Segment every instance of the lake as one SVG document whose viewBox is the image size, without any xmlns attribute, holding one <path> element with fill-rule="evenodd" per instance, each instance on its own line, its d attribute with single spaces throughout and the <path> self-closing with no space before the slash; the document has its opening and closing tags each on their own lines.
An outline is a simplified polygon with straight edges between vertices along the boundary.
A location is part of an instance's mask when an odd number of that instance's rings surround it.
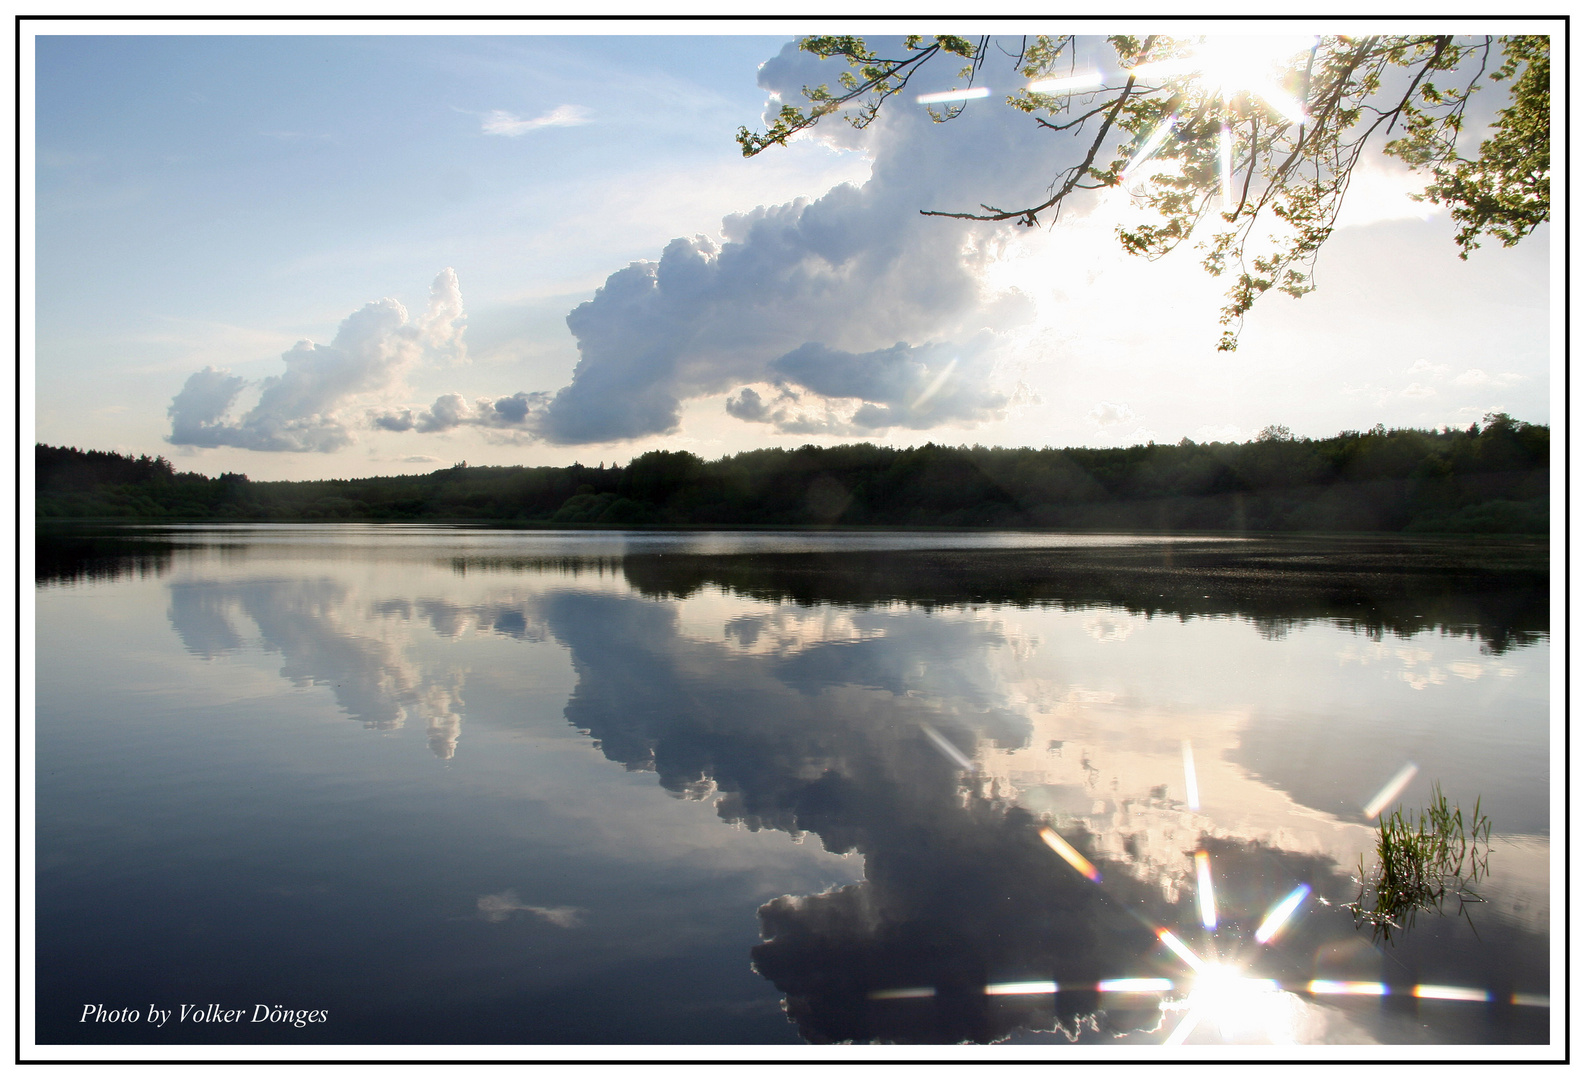
<svg viewBox="0 0 1585 1080">
<path fill-rule="evenodd" d="M 1552 1015 L 1553 763 L 1548 552 L 1544 543 L 1379 538 L 1181 538 L 966 532 L 564 532 L 351 525 L 123 528 L 40 533 L 36 592 L 34 1030 L 39 1044 L 430 1044 L 418 1057 L 445 1056 L 445 1044 L 544 1045 L 760 1045 L 854 1042 L 1045 1044 L 1053 1057 L 1105 1046 L 1256 1044 L 1562 1044 Z M 1407 775 L 1393 805 L 1416 813 L 1439 788 L 1468 815 L 1477 796 L 1493 830 L 1480 903 L 1425 913 L 1384 942 L 1346 910 L 1376 843 L 1367 803 Z"/>
</svg>

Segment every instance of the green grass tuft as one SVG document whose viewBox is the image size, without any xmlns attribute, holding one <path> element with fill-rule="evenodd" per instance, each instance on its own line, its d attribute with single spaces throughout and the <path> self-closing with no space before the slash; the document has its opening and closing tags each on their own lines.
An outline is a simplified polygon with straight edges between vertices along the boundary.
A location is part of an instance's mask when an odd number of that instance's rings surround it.
<svg viewBox="0 0 1585 1080">
<path fill-rule="evenodd" d="M 1412 820 L 1400 806 L 1379 821 L 1377 842 L 1377 864 L 1372 874 L 1366 874 L 1362 855 L 1359 870 L 1360 892 L 1355 901 L 1345 906 L 1354 915 L 1356 928 L 1370 924 L 1374 939 L 1392 943 L 1393 934 L 1411 929 L 1417 912 L 1434 910 L 1441 914 L 1449 901 L 1458 904 L 1457 913 L 1468 919 L 1466 904 L 1485 902 L 1472 887 L 1489 873 L 1490 819 L 1481 814 L 1478 797 L 1468 824 L 1458 806 L 1450 806 L 1437 783 L 1430 805 Z"/>
</svg>

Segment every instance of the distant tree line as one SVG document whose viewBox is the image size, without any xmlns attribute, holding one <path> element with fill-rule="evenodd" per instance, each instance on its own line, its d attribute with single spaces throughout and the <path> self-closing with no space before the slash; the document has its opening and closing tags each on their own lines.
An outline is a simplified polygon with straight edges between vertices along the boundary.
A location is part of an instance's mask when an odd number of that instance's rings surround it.
<svg viewBox="0 0 1585 1080">
<path fill-rule="evenodd" d="M 464 463 L 426 475 L 340 480 L 260 482 L 230 472 L 216 478 L 176 471 L 168 460 L 38 445 L 36 451 L 37 516 L 41 519 L 113 518 L 151 520 L 484 522 L 518 526 L 598 526 L 1037 527 L 1087 529 L 1546 533 L 1549 521 L 1550 428 L 1496 413 L 1468 429 L 1347 431 L 1326 439 L 1296 438 L 1277 426 L 1246 443 L 1150 444 L 1108 449 L 1009 449 L 928 444 L 900 449 L 865 443 L 751 451 L 707 461 L 685 451 L 650 451 L 622 466 L 470 467 Z"/>
</svg>

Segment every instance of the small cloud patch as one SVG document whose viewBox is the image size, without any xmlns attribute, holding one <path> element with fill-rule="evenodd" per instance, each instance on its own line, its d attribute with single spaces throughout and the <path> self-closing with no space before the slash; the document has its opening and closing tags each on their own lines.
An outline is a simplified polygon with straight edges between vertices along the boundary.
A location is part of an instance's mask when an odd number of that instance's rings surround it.
<svg viewBox="0 0 1585 1080">
<path fill-rule="evenodd" d="M 514 889 L 499 893 L 480 896 L 477 901 L 477 907 L 480 917 L 486 921 L 496 923 L 505 921 L 517 912 L 527 912 L 559 927 L 572 928 L 581 922 L 582 910 L 571 906 L 547 907 L 524 904 Z"/>
<path fill-rule="evenodd" d="M 541 116 L 532 118 L 522 118 L 504 110 L 493 110 L 485 116 L 482 122 L 482 133 L 510 137 L 516 137 L 532 131 L 548 127 L 575 126 L 590 122 L 592 115 L 589 109 L 573 105 L 562 105 Z"/>
</svg>

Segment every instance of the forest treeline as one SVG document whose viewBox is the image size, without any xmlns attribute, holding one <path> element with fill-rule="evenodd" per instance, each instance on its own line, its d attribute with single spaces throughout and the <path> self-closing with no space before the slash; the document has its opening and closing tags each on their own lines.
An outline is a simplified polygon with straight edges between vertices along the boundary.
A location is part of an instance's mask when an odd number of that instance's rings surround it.
<svg viewBox="0 0 1585 1080">
<path fill-rule="evenodd" d="M 1520 422 L 1500 412 L 1467 429 L 1347 431 L 1326 439 L 1294 438 L 1278 427 L 1249 442 L 1154 444 L 1105 449 L 1009 449 L 928 444 L 899 450 L 866 443 L 753 450 L 708 461 L 685 451 L 650 451 L 622 466 L 470 467 L 463 463 L 425 475 L 308 481 L 255 481 L 231 472 L 214 478 L 176 470 L 167 459 L 36 445 L 36 512 L 39 519 L 484 522 L 520 526 L 843 526 L 1497 533 L 1546 533 L 1549 520 L 1550 427 Z"/>
</svg>

